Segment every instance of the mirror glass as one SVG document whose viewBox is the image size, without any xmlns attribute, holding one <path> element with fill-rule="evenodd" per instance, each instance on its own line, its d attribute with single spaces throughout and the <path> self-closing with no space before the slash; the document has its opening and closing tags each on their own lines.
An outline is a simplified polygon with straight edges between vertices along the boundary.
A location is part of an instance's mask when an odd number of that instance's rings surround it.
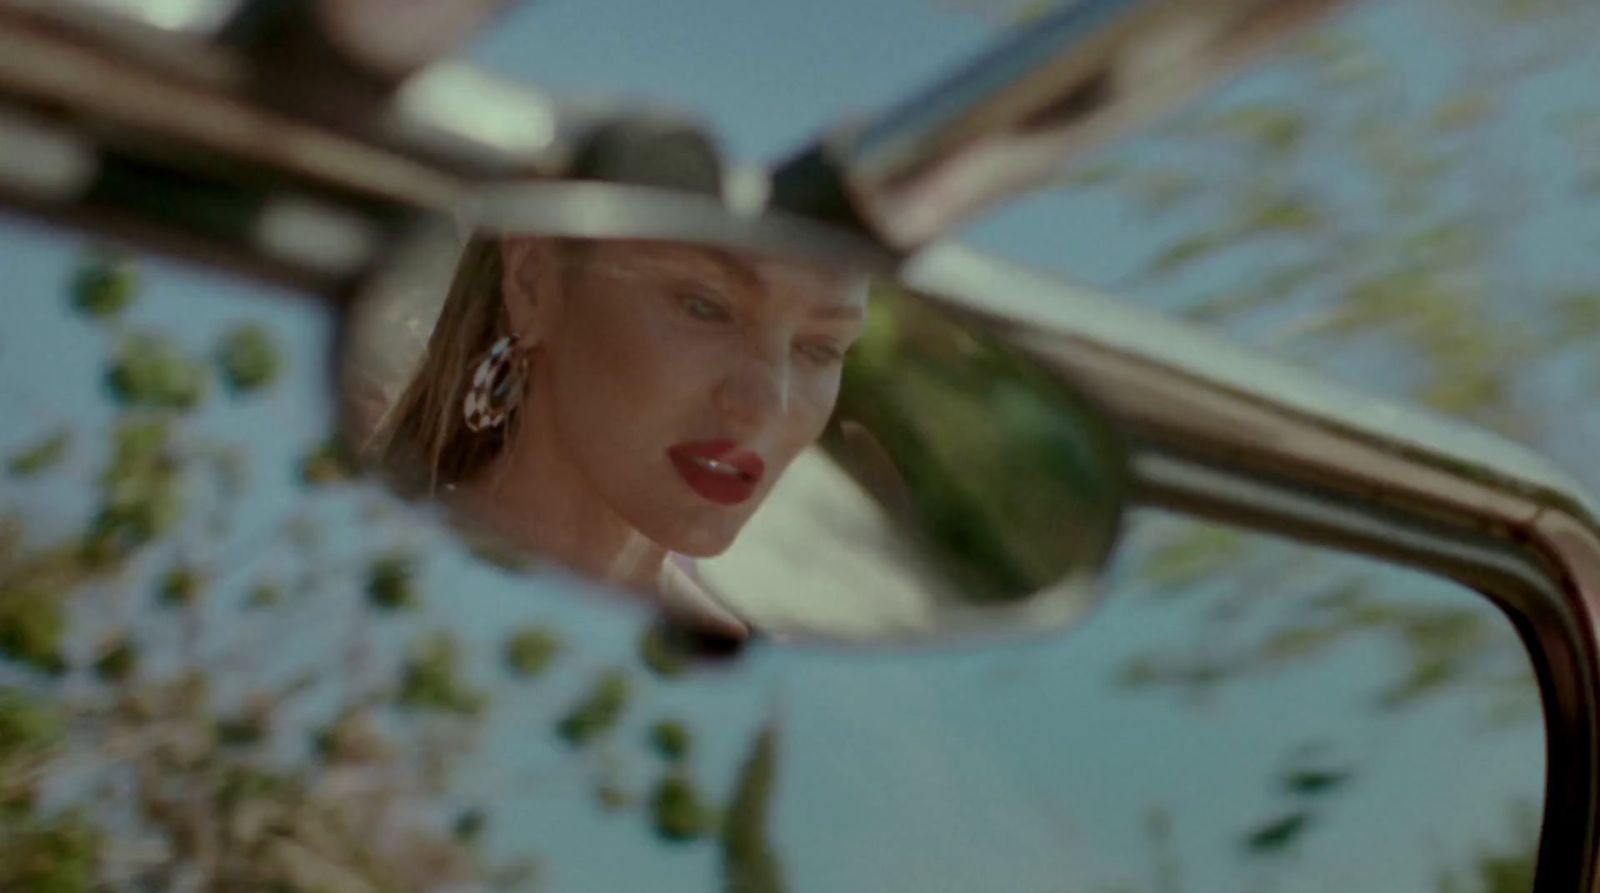
<svg viewBox="0 0 1600 893">
<path fill-rule="evenodd" d="M 1007 344 L 977 316 L 901 287 L 884 273 L 822 259 L 667 239 L 441 235 L 404 254 L 349 314 L 340 369 L 346 438 L 352 449 L 403 494 L 435 503 L 491 553 L 510 561 L 550 562 L 605 584 L 598 588 L 651 600 L 680 625 L 719 637 L 902 643 L 1060 630 L 1092 604 L 1093 583 L 1115 540 L 1126 488 L 1126 451 L 1105 418 L 1074 389 Z"/>
</svg>

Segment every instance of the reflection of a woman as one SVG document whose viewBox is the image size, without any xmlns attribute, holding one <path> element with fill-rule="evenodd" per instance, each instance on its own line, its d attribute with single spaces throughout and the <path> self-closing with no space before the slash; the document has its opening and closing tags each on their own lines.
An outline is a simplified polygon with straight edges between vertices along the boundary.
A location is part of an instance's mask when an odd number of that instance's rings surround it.
<svg viewBox="0 0 1600 893">
<path fill-rule="evenodd" d="M 431 485 L 443 485 L 454 506 L 512 542 L 592 576 L 655 595 L 671 612 L 718 633 L 744 635 L 744 625 L 707 595 L 675 556 L 710 557 L 726 550 L 792 460 L 822 433 L 837 396 L 844 352 L 860 334 L 866 295 L 858 280 L 807 266 L 660 242 L 592 242 L 516 237 L 469 242 L 421 365 L 387 422 L 387 462 L 423 471 Z"/>
</svg>

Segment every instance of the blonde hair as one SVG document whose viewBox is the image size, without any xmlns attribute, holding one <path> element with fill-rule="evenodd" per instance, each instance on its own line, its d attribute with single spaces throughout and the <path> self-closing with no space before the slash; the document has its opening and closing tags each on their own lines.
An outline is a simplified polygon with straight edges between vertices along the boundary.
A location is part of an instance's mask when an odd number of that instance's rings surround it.
<svg viewBox="0 0 1600 893">
<path fill-rule="evenodd" d="M 515 413 L 502 427 L 477 433 L 466 429 L 461 409 L 474 370 L 482 355 L 510 329 L 502 294 L 503 265 L 500 239 L 475 235 L 468 241 L 457 264 L 447 295 L 421 358 L 403 391 L 388 412 L 367 452 L 375 455 L 382 468 L 407 492 L 434 493 L 441 481 L 448 485 L 471 477 L 485 468 L 514 436 Z"/>
</svg>

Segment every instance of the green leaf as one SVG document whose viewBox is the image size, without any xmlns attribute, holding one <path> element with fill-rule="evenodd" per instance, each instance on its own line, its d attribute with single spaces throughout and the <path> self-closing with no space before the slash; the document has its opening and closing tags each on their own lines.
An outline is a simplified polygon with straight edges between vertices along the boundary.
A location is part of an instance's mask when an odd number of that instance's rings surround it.
<svg viewBox="0 0 1600 893">
<path fill-rule="evenodd" d="M 657 784 L 651 799 L 651 810 L 655 829 L 662 838 L 672 842 L 683 842 L 704 837 L 713 830 L 714 816 L 695 785 L 684 773 L 674 771 L 668 774 Z"/>
<path fill-rule="evenodd" d="M 248 394 L 270 386 L 279 375 L 282 363 L 279 349 L 267 328 L 258 324 L 250 324 L 235 328 L 223 336 L 215 353 L 223 380 L 232 392 L 239 395 Z"/>
<path fill-rule="evenodd" d="M 1195 582 L 1223 572 L 1237 564 L 1246 549 L 1246 538 L 1237 531 L 1217 526 L 1196 524 L 1183 527 L 1147 552 L 1138 569 L 1139 575 L 1152 586 L 1169 591 L 1177 591 Z"/>
<path fill-rule="evenodd" d="M 95 662 L 94 667 L 95 674 L 101 679 L 112 682 L 126 681 L 136 671 L 139 654 L 137 646 L 130 638 L 123 636 L 114 641 Z"/>
<path fill-rule="evenodd" d="M 253 608 L 264 608 L 277 604 L 282 598 L 282 590 L 278 585 L 266 583 L 256 585 L 251 591 L 246 601 L 247 606 Z"/>
<path fill-rule="evenodd" d="M 0 834 L 0 890 L 34 893 L 90 893 L 101 888 L 97 876 L 102 838 L 85 818 L 74 812 L 47 818 L 31 818 L 13 823 Z"/>
<path fill-rule="evenodd" d="M 1173 274 L 1190 265 L 1227 247 L 1237 240 L 1237 233 L 1213 229 L 1190 235 L 1170 244 L 1156 255 L 1146 266 L 1147 275 L 1164 276 Z"/>
<path fill-rule="evenodd" d="M 33 759 L 49 753 L 62 742 L 65 732 L 65 723 L 59 711 L 42 699 L 34 698 L 14 688 L 0 688 L 0 767 L 20 759 Z"/>
<path fill-rule="evenodd" d="M 1442 221 L 1405 235 L 1399 242 L 1400 251 L 1412 264 L 1437 266 L 1470 264 L 1483 255 L 1484 248 L 1470 218 L 1455 218 Z"/>
<path fill-rule="evenodd" d="M 1497 369 L 1478 366 L 1455 366 L 1437 370 L 1413 395 L 1416 400 L 1429 407 L 1450 415 L 1463 416 L 1479 416 L 1504 404 L 1507 398 L 1506 381 Z"/>
<path fill-rule="evenodd" d="M 1381 61 L 1375 57 L 1371 48 L 1364 40 L 1347 30 L 1316 29 L 1303 45 L 1303 50 L 1316 67 L 1324 89 L 1340 90 L 1368 85 L 1389 73 Z"/>
<path fill-rule="evenodd" d="M 1595 336 L 1600 335 L 1600 291 L 1577 291 L 1558 296 L 1552 308 L 1554 318 L 1549 339 L 1554 346 L 1581 345 L 1588 346 Z"/>
<path fill-rule="evenodd" d="M 67 631 L 67 621 L 64 600 L 59 594 L 38 588 L 13 587 L 0 589 L 0 655 L 50 673 L 58 673 L 66 668 L 60 651 Z"/>
<path fill-rule="evenodd" d="M 514 673 L 525 678 L 535 678 L 545 672 L 563 648 L 561 637 L 552 629 L 540 626 L 525 627 L 515 632 L 505 646 L 505 662 Z"/>
<path fill-rule="evenodd" d="M 30 477 L 41 473 L 59 464 L 66 454 L 71 440 L 70 432 L 64 428 L 47 435 L 33 444 L 12 455 L 7 462 L 8 473 L 15 477 Z"/>
<path fill-rule="evenodd" d="M 257 744 L 264 740 L 269 731 L 269 716 L 265 712 L 248 711 L 238 716 L 220 718 L 214 724 L 214 729 L 218 743 L 230 747 L 245 747 Z"/>
<path fill-rule="evenodd" d="M 1343 770 L 1311 769 L 1300 769 L 1289 772 L 1282 780 L 1283 787 L 1291 793 L 1308 796 L 1315 796 L 1331 792 L 1341 787 L 1349 781 L 1350 773 Z"/>
<path fill-rule="evenodd" d="M 1533 888 L 1538 854 L 1538 833 L 1537 820 L 1524 818 L 1518 821 L 1513 840 L 1492 847 L 1476 846 L 1466 867 L 1464 884 L 1454 873 L 1441 877 L 1439 886 L 1441 890 L 1458 890 L 1464 893 L 1526 893 Z"/>
<path fill-rule="evenodd" d="M 441 631 L 426 636 L 414 644 L 403 665 L 400 691 L 397 700 L 402 707 L 413 710 L 469 715 L 478 714 L 487 699 L 481 694 L 468 690 L 460 676 L 458 644 L 448 633 Z"/>
<path fill-rule="evenodd" d="M 458 814 L 452 826 L 452 833 L 455 838 L 461 841 L 470 843 L 478 840 L 487 824 L 487 816 L 482 809 L 474 808 L 469 808 Z"/>
<path fill-rule="evenodd" d="M 112 395 L 121 404 L 132 407 L 180 410 L 192 410 L 200 404 L 206 392 L 206 368 L 190 357 L 168 338 L 151 334 L 139 334 L 128 337 L 120 346 L 107 374 L 107 382 Z"/>
<path fill-rule="evenodd" d="M 642 662 L 657 676 L 668 678 L 679 676 L 686 670 L 691 656 L 690 644 L 684 633 L 667 624 L 655 623 L 644 630 L 639 643 L 639 655 Z"/>
<path fill-rule="evenodd" d="M 1311 824 L 1311 814 L 1305 811 L 1297 811 L 1266 823 L 1247 835 L 1245 842 L 1246 850 L 1255 855 L 1275 855 L 1289 848 L 1304 834 Z"/>
<path fill-rule="evenodd" d="M 724 812 L 719 841 L 725 893 L 782 893 L 786 888 L 781 863 L 771 836 L 770 811 L 779 769 L 778 726 L 769 722 L 753 737 L 741 766 L 732 797 Z"/>
<path fill-rule="evenodd" d="M 158 599 L 163 605 L 178 606 L 192 604 L 200 595 L 204 586 L 204 579 L 198 572 L 188 567 L 180 566 L 171 569 L 163 576 L 157 588 Z"/>
<path fill-rule="evenodd" d="M 101 476 L 101 506 L 85 537 L 85 558 L 91 565 L 98 566 L 119 560 L 168 531 L 180 519 L 184 507 L 180 461 L 171 443 L 171 425 L 164 419 L 137 418 L 119 423 L 114 435 L 115 449 L 113 459 Z"/>
<path fill-rule="evenodd" d="M 1253 149 L 1272 157 L 1285 157 L 1293 154 L 1303 143 L 1308 127 L 1304 112 L 1295 108 L 1283 106 L 1251 105 L 1229 111 L 1203 125 L 1206 131 L 1246 142 Z"/>
<path fill-rule="evenodd" d="M 82 263 L 73 278 L 69 291 L 73 308 L 79 313 L 97 320 L 109 319 L 120 315 L 132 302 L 135 296 L 137 284 L 136 270 L 130 259 L 119 253 L 102 251 L 92 255 Z"/>
<path fill-rule="evenodd" d="M 381 610 L 392 612 L 417 608 L 422 601 L 415 585 L 415 557 L 402 554 L 390 554 L 375 559 L 369 564 L 365 589 L 370 603 Z"/>
<path fill-rule="evenodd" d="M 1186 316 L 1199 322 L 1218 322 L 1261 307 L 1290 302 L 1300 289 L 1326 272 L 1324 264 L 1316 261 L 1301 263 L 1292 263 L 1270 272 L 1242 287 L 1229 289 L 1207 296 L 1199 302 L 1183 311 Z"/>
<path fill-rule="evenodd" d="M 316 731 L 312 739 L 313 750 L 319 758 L 328 763 L 362 764 L 379 761 L 386 755 L 388 748 L 381 734 L 366 711 L 348 708 L 332 722 Z"/>
<path fill-rule="evenodd" d="M 308 486 L 323 486 L 352 479 L 359 471 L 357 460 L 352 450 L 340 438 L 331 438 L 309 451 L 300 461 L 300 480 Z"/>
<path fill-rule="evenodd" d="M 1315 232 L 1326 225 L 1326 214 L 1307 198 L 1296 196 L 1280 196 L 1255 202 L 1247 209 L 1237 227 L 1239 234 L 1284 234 L 1295 235 Z"/>
<path fill-rule="evenodd" d="M 677 764 L 687 759 L 692 743 L 692 736 L 687 726 L 679 720 L 668 719 L 659 721 L 652 726 L 650 733 L 650 741 L 653 748 L 664 758 Z"/>
<path fill-rule="evenodd" d="M 295 786 L 286 776 L 254 766 L 235 764 L 225 768 L 217 794 L 217 801 L 226 808 L 233 808 L 250 801 L 270 801 L 281 797 L 293 791 Z"/>
<path fill-rule="evenodd" d="M 1334 623 L 1324 623 L 1316 625 L 1297 626 L 1277 631 L 1263 641 L 1256 653 L 1268 663 L 1278 663 L 1289 660 L 1312 657 L 1343 639 L 1355 630 L 1346 625 Z"/>
<path fill-rule="evenodd" d="M 572 746 L 582 748 L 611 731 L 620 720 L 630 698 L 629 678 L 624 670 L 610 669 L 600 673 L 593 682 L 585 696 L 560 720 L 557 729 L 559 735 Z"/>
</svg>

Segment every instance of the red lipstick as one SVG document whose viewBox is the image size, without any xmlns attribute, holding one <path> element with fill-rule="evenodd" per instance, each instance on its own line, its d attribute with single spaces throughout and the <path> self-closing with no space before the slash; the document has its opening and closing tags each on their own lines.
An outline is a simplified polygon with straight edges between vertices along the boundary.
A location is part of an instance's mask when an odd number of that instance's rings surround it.
<svg viewBox="0 0 1600 893">
<path fill-rule="evenodd" d="M 688 486 L 704 499 L 723 505 L 738 505 L 753 496 L 764 473 L 764 462 L 755 452 L 741 449 L 733 441 L 702 441 L 674 445 L 666 451 L 676 470 Z"/>
</svg>

